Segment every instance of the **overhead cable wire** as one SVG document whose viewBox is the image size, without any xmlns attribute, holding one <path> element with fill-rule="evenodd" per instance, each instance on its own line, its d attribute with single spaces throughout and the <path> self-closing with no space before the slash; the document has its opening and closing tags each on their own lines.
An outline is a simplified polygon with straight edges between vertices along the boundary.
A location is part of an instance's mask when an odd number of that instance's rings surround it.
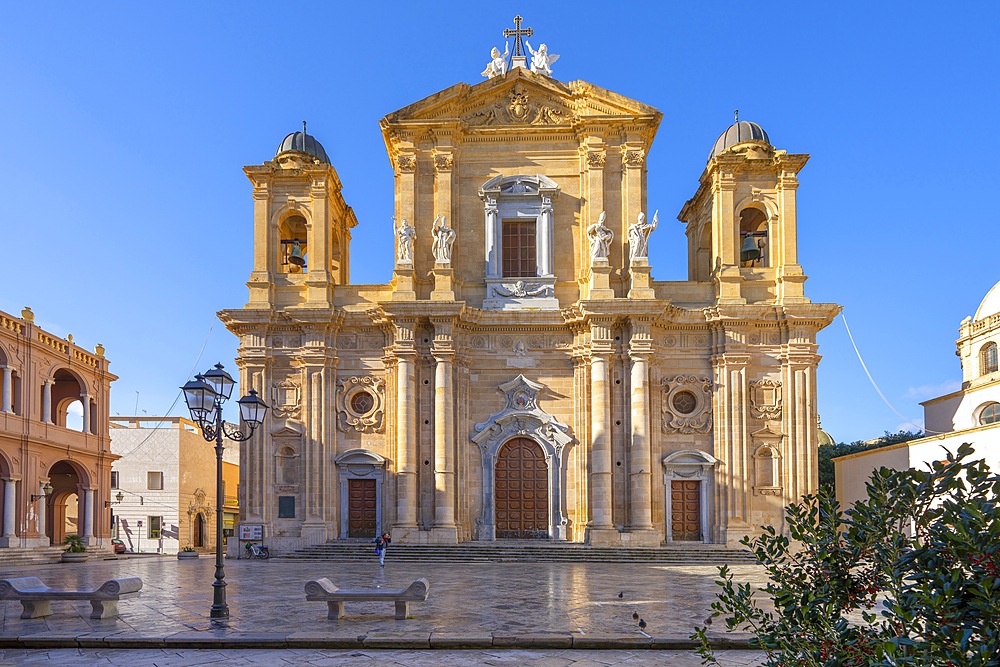
<svg viewBox="0 0 1000 667">
<path fill-rule="evenodd" d="M 191 377 L 195 370 L 199 365 L 213 330 L 216 321 L 214 317 L 195 361 L 186 377 Z M 133 454 L 146 444 L 161 428 L 165 420 L 161 418 L 156 425 L 151 428 L 149 434 L 137 445 L 127 452 L 121 453 L 120 456 L 127 456 Z M 167 411 L 161 416 L 163 417 L 170 415 L 183 393 L 183 390 L 179 390 Z"/>
<path fill-rule="evenodd" d="M 888 406 L 890 410 L 907 424 L 912 426 L 922 431 L 926 434 L 937 434 L 942 432 L 932 431 L 927 429 L 908 417 L 899 412 L 886 397 L 877 384 L 862 356 L 853 336 L 843 311 L 841 311 L 840 316 L 843 322 L 849 338 L 858 359 L 871 384 L 884 403 Z"/>
</svg>

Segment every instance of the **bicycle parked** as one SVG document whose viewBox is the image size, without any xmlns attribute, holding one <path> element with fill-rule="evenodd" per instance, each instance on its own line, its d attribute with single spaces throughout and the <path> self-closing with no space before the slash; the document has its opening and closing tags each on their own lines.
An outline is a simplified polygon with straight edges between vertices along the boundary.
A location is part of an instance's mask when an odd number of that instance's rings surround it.
<svg viewBox="0 0 1000 667">
<path fill-rule="evenodd" d="M 245 545 L 245 549 L 248 558 L 269 559 L 269 554 L 268 547 L 255 545 L 254 543 L 249 542 Z"/>
</svg>

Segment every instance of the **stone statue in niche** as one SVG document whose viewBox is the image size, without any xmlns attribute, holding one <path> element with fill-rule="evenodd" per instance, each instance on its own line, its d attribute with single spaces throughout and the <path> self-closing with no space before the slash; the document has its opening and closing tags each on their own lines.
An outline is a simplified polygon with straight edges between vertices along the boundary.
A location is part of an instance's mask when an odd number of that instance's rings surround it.
<svg viewBox="0 0 1000 667">
<path fill-rule="evenodd" d="M 412 263 L 413 259 L 413 245 L 416 235 L 416 230 L 404 217 L 398 229 L 396 226 L 395 218 L 392 216 L 394 234 L 397 240 L 397 261 L 401 263 Z"/>
<path fill-rule="evenodd" d="M 532 57 L 530 69 L 533 73 L 540 74 L 548 77 L 552 76 L 551 66 L 559 59 L 560 55 L 548 53 L 547 45 L 542 43 L 537 51 L 533 50 L 529 43 L 525 40 L 525 44 Z"/>
<path fill-rule="evenodd" d="M 432 249 L 437 263 L 450 263 L 452 258 L 452 247 L 457 235 L 454 229 L 447 226 L 445 215 L 440 215 L 435 218 L 433 226 L 433 238 Z"/>
<path fill-rule="evenodd" d="M 509 42 L 505 44 L 505 52 L 501 55 L 498 48 L 493 47 L 491 51 L 491 58 L 481 75 L 489 79 L 499 76 L 503 76 L 507 70 L 507 59 L 509 56 Z"/>
<path fill-rule="evenodd" d="M 630 245 L 630 260 L 643 259 L 648 258 L 648 240 L 649 236 L 656 228 L 658 224 L 658 209 L 649 223 L 646 222 L 645 214 L 641 211 L 638 215 L 637 222 L 631 225 L 628 230 L 628 237 Z"/>
<path fill-rule="evenodd" d="M 587 233 L 590 240 L 590 250 L 591 260 L 607 260 L 611 243 L 614 237 L 613 232 L 605 226 L 606 216 L 606 212 L 602 211 L 599 218 L 598 222 L 590 226 Z"/>
</svg>

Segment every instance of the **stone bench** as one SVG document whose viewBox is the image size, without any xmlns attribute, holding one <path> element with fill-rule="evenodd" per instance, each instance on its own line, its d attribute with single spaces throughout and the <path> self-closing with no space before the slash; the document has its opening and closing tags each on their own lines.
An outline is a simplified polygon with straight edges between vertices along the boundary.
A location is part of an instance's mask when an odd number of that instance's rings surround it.
<svg viewBox="0 0 1000 667">
<path fill-rule="evenodd" d="M 395 619 L 400 620 L 407 618 L 409 611 L 409 602 L 426 601 L 428 596 L 429 582 L 424 578 L 420 578 L 404 589 L 339 589 L 327 577 L 305 583 L 306 601 L 324 601 L 328 603 L 328 619 L 338 620 L 344 616 L 344 601 L 395 601 Z"/>
<path fill-rule="evenodd" d="M 19 600 L 24 608 L 20 618 L 25 619 L 36 618 L 51 615 L 50 601 L 71 600 L 89 600 L 92 606 L 90 618 L 94 619 L 118 617 L 117 601 L 121 599 L 138 597 L 143 584 L 142 579 L 137 577 L 114 579 L 107 581 L 97 589 L 88 591 L 84 590 L 75 591 L 55 589 L 47 586 L 36 577 L 0 579 L 0 600 Z"/>
</svg>

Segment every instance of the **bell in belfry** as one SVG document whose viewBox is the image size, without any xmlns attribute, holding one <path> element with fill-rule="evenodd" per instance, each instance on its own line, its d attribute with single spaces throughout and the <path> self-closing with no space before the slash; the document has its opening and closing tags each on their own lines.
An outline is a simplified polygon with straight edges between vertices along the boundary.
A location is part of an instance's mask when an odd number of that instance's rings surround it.
<svg viewBox="0 0 1000 667">
<path fill-rule="evenodd" d="M 293 243 L 288 260 L 291 263 L 301 267 L 306 264 L 301 247 L 300 242 L 296 239 Z"/>
<path fill-rule="evenodd" d="M 747 234 L 744 238 L 740 253 L 740 261 L 745 262 L 758 260 L 761 256 L 761 250 L 757 243 L 753 234 Z"/>
</svg>

